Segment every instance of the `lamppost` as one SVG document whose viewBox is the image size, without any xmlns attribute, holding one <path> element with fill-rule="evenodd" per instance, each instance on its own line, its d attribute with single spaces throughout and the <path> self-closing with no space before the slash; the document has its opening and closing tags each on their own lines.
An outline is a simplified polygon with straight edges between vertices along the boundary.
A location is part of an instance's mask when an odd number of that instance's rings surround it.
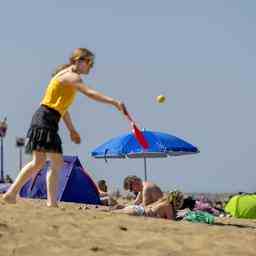
<svg viewBox="0 0 256 256">
<path fill-rule="evenodd" d="M 19 150 L 19 170 L 21 170 L 22 166 L 22 152 L 23 154 L 22 150 L 25 144 L 25 138 L 23 137 L 17 137 L 16 140 L 16 146 Z"/>
<path fill-rule="evenodd" d="M 1 162 L 0 179 L 0 183 L 4 183 L 4 153 L 3 142 L 4 138 L 6 135 L 8 125 L 7 124 L 7 118 L 5 117 L 3 121 L 0 121 L 0 131 L 1 147 Z"/>
</svg>

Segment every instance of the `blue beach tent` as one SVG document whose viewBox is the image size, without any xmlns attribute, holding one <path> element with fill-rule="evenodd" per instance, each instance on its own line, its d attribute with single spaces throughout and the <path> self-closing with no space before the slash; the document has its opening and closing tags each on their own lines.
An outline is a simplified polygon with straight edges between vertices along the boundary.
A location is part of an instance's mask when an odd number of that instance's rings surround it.
<svg viewBox="0 0 256 256">
<path fill-rule="evenodd" d="M 99 196 L 98 190 L 94 182 L 89 175 L 83 168 L 77 156 L 64 156 L 64 167 L 60 173 L 58 190 L 57 197 L 59 201 L 79 203 L 92 204 L 101 204 Z M 48 160 L 43 169 L 38 172 L 36 176 L 28 181 L 22 188 L 20 192 L 20 196 L 26 198 L 47 199 L 46 180 L 46 174 L 49 167 L 50 162 Z"/>
</svg>

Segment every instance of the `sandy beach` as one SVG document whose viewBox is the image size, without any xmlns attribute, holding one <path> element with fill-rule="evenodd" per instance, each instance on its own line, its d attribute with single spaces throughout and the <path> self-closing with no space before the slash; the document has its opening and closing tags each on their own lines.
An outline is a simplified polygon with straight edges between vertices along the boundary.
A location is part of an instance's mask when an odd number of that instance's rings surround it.
<svg viewBox="0 0 256 256">
<path fill-rule="evenodd" d="M 35 255 L 41 256 L 52 255 L 68 255 L 72 256 L 81 255 L 131 255 L 173 256 L 200 255 L 204 256 L 211 255 L 254 256 L 256 252 L 256 221 L 248 220 L 227 219 L 222 221 L 222 224 L 216 225 L 212 225 L 192 223 L 185 221 L 180 222 L 140 217 L 135 217 L 104 212 L 100 212 L 96 209 L 86 209 L 83 205 L 75 204 L 61 203 L 59 208 L 46 208 L 44 200 L 27 200 L 19 199 L 17 205 L 6 205 L 1 198 L 0 205 L 0 255 L 16 255 L 20 256 Z"/>
</svg>

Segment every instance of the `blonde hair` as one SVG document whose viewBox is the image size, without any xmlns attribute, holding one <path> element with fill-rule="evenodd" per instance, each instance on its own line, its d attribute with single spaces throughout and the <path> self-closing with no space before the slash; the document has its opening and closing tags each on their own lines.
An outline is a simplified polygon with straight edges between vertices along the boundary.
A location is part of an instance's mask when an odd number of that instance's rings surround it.
<svg viewBox="0 0 256 256">
<path fill-rule="evenodd" d="M 69 58 L 69 63 L 67 64 L 62 64 L 58 66 L 57 67 L 53 73 L 52 72 L 52 77 L 59 73 L 61 71 L 76 63 L 78 61 L 86 59 L 93 59 L 95 56 L 91 51 L 85 48 L 76 48 L 72 53 Z"/>
<path fill-rule="evenodd" d="M 183 205 L 184 201 L 184 194 L 181 192 L 177 190 L 176 190 L 169 192 L 169 193 L 167 197 L 167 199 L 170 204 L 172 203 L 173 206 L 175 210 L 179 210 Z"/>
<path fill-rule="evenodd" d="M 175 190 L 174 190 L 165 195 L 157 201 L 152 204 L 152 205 L 167 204 L 171 204 L 173 206 L 174 210 L 178 210 L 183 206 L 184 200 L 184 194 L 182 192 Z"/>
</svg>

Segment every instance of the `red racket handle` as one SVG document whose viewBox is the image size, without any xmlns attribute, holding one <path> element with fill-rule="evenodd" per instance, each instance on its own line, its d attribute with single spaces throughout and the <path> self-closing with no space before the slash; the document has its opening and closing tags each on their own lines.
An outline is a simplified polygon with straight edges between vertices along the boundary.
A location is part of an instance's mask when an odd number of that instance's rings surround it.
<svg viewBox="0 0 256 256">
<path fill-rule="evenodd" d="M 124 111 L 124 113 L 130 122 L 134 122 L 132 118 L 126 108 L 125 106 Z"/>
</svg>

